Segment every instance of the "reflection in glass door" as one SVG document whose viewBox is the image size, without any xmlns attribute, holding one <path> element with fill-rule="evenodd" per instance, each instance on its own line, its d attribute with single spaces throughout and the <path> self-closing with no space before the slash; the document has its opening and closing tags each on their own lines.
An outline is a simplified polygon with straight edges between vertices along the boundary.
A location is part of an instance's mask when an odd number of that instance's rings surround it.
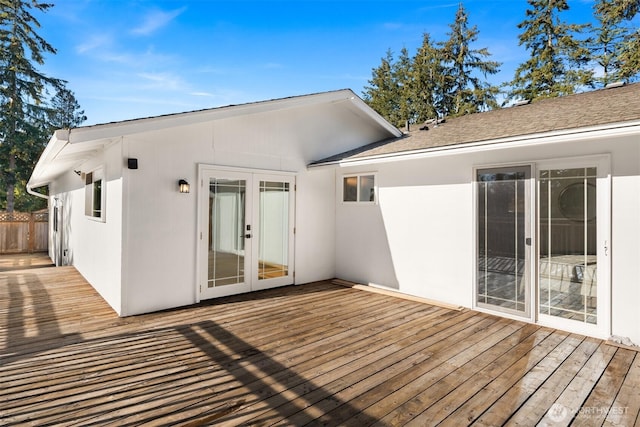
<svg viewBox="0 0 640 427">
<path fill-rule="evenodd" d="M 211 288 L 216 287 L 240 284 L 245 282 L 245 238 L 244 234 L 245 224 L 245 208 L 247 181 L 240 179 L 227 179 L 209 178 L 209 212 L 208 219 L 209 223 L 208 244 L 208 274 L 207 287 Z"/>
<path fill-rule="evenodd" d="M 258 270 L 258 280 L 264 280 L 281 277 L 288 275 L 289 227 L 290 187 L 289 182 L 269 181 L 259 180 L 259 226 L 257 266 Z"/>
<path fill-rule="evenodd" d="M 202 193 L 200 197 L 201 214 L 200 253 L 200 297 L 204 299 L 230 295 L 285 285 L 293 284 L 294 206 L 294 175 L 267 174 L 201 167 Z"/>
<path fill-rule="evenodd" d="M 544 169 L 539 171 L 538 193 L 539 199 L 539 314 L 578 321 L 589 324 L 597 324 L 598 317 L 597 306 L 598 301 L 597 256 L 597 167 L 566 169 Z"/>
<path fill-rule="evenodd" d="M 477 170 L 476 178 L 477 210 L 477 261 L 476 302 L 478 306 L 494 309 L 524 316 L 530 316 L 530 228 L 530 166 L 520 166 Z"/>
</svg>

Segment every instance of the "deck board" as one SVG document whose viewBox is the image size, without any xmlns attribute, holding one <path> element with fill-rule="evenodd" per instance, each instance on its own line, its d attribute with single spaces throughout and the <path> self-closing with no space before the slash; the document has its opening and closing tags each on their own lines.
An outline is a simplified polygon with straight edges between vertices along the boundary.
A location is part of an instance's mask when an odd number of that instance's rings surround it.
<svg viewBox="0 0 640 427">
<path fill-rule="evenodd" d="M 0 423 L 4 425 L 184 425 L 339 425 L 343 426 L 508 425 L 639 425 L 640 354 L 632 350 L 615 347 L 599 340 L 468 310 L 455 310 L 321 282 L 206 301 L 202 304 L 120 319 L 73 267 L 52 267 L 45 257 L 35 254 L 0 259 Z"/>
</svg>

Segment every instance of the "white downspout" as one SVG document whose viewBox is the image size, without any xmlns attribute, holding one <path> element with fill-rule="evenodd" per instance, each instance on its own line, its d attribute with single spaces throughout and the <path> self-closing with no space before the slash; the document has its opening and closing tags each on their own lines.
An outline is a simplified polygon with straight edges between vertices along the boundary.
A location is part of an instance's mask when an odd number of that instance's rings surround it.
<svg viewBox="0 0 640 427">
<path fill-rule="evenodd" d="M 34 196 L 42 198 L 48 200 L 49 198 L 49 196 L 39 193 L 34 191 L 28 183 L 26 185 L 26 192 Z"/>
</svg>

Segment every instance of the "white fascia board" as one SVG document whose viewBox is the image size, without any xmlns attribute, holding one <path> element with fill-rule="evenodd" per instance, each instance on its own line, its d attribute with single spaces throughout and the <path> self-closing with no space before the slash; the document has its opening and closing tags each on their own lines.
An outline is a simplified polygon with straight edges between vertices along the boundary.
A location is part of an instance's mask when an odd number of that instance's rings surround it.
<svg viewBox="0 0 640 427">
<path fill-rule="evenodd" d="M 355 106 L 366 117 L 384 129 L 391 136 L 401 137 L 402 132 L 393 126 L 372 109 L 350 89 L 341 90 L 259 102 L 215 108 L 191 112 L 181 113 L 96 125 L 56 131 L 52 137 L 39 160 L 29 181 L 32 188 L 46 185 L 57 176 L 88 159 L 110 143 L 124 136 L 174 127 L 191 125 L 203 122 L 303 107 L 318 105 L 331 105 L 348 102 Z"/>
<path fill-rule="evenodd" d="M 308 165 L 307 169 L 326 168 L 334 168 L 365 165 L 452 155 L 474 153 L 492 150 L 499 150 L 511 148 L 536 146 L 574 141 L 580 139 L 602 139 L 608 137 L 614 137 L 638 134 L 640 144 L 640 121 L 635 121 L 618 124 L 576 129 L 565 131 L 545 133 L 483 141 L 474 143 L 467 143 L 436 147 L 349 159 L 340 160 L 324 163 Z"/>
<path fill-rule="evenodd" d="M 32 172 L 31 176 L 27 184 L 28 187 L 32 188 L 36 188 L 49 184 L 49 179 L 45 178 L 46 172 L 51 163 L 69 142 L 69 130 L 56 130 L 53 134 L 42 153 Z"/>
<path fill-rule="evenodd" d="M 36 188 L 47 185 L 58 176 L 78 166 L 100 152 L 109 141 L 99 140 L 89 141 L 78 143 L 72 140 L 73 131 L 65 130 L 57 130 L 54 133 L 33 170 L 32 174 L 28 183 L 29 188 Z"/>
<path fill-rule="evenodd" d="M 390 123 L 368 105 L 359 97 L 353 94 L 351 101 L 357 106 L 366 114 L 392 135 L 390 136 L 399 137 L 403 135 L 402 131 Z"/>
</svg>

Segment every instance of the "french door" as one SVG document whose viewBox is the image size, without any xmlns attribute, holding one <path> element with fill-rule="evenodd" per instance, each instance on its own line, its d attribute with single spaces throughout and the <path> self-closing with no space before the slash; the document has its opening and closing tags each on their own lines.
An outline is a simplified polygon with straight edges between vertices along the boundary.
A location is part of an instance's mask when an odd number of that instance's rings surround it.
<svg viewBox="0 0 640 427">
<path fill-rule="evenodd" d="M 202 167 L 200 173 L 201 190 L 200 199 L 200 298 L 205 299 L 230 295 L 286 285 L 293 284 L 294 199 L 294 176 L 260 173 Z"/>
<path fill-rule="evenodd" d="M 477 229 L 475 302 L 477 307 L 517 315 L 545 325 L 587 334 L 607 336 L 609 327 L 609 240 L 610 218 L 608 158 L 597 158 L 545 162 L 522 166 L 480 169 L 476 170 Z"/>
</svg>

